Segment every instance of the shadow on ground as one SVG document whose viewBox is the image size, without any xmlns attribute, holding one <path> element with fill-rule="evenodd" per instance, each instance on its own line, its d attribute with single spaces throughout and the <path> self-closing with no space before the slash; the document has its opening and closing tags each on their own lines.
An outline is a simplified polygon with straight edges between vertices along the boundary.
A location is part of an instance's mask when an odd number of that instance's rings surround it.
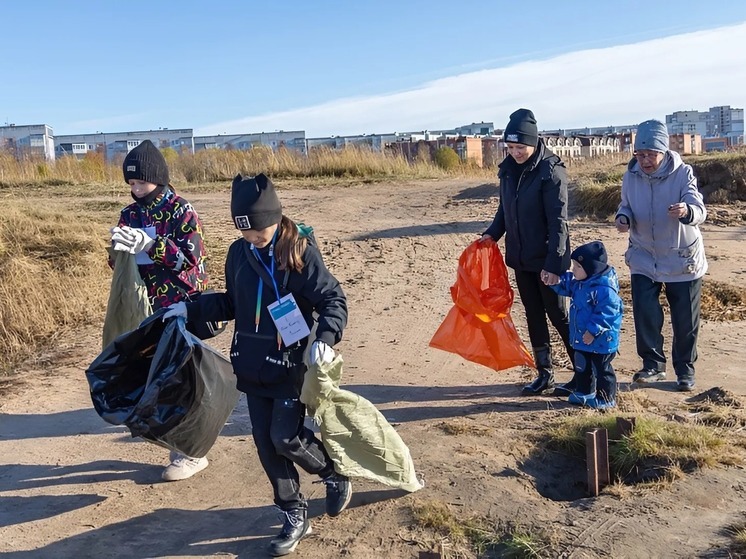
<svg viewBox="0 0 746 559">
<path fill-rule="evenodd" d="M 3 554 L 4 559 L 36 559 L 40 557 L 105 557 L 109 559 L 142 559 L 165 556 L 206 557 L 215 555 L 232 554 L 242 559 L 268 557 L 266 550 L 270 539 L 278 533 L 281 524 L 277 509 L 272 506 L 195 511 L 170 508 L 157 510 L 125 521 L 93 528 L 83 533 L 68 537 L 32 550 L 7 552 Z M 395 490 L 384 490 L 355 493 L 349 507 L 356 507 L 402 496 L 407 492 Z M 322 515 L 324 504 L 321 499 L 309 502 L 309 513 L 313 518 Z M 75 496 L 88 499 L 88 504 L 96 503 L 95 496 Z"/>
<path fill-rule="evenodd" d="M 513 384 L 496 384 L 479 386 L 430 386 L 372 385 L 347 385 L 343 388 L 361 396 L 377 406 L 392 403 L 399 404 L 409 402 L 422 403 L 422 406 L 399 406 L 380 410 L 389 422 L 403 422 L 450 418 L 493 412 L 503 413 L 541 411 L 552 409 L 564 409 L 570 407 L 565 400 L 551 397 L 543 398 L 520 398 L 520 386 Z M 433 405 L 433 402 L 458 402 L 462 405 Z"/>
<path fill-rule="evenodd" d="M 364 240 L 407 237 L 417 237 L 452 234 L 461 234 L 468 233 L 477 235 L 482 233 L 489 226 L 489 221 L 485 220 L 475 221 L 452 222 L 400 227 L 368 232 L 354 237 L 350 240 L 360 241 Z"/>
</svg>

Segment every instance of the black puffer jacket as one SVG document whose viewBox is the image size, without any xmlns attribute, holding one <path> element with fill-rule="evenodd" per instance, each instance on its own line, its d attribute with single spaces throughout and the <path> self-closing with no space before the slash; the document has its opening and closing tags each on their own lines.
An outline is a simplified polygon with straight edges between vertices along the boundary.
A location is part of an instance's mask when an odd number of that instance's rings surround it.
<svg viewBox="0 0 746 559">
<path fill-rule="evenodd" d="M 560 158 L 544 146 L 544 141 L 540 139 L 535 154 L 524 166 L 519 166 L 511 155 L 507 156 L 499 166 L 498 177 L 500 181 L 500 203 L 495 218 L 485 233 L 498 240 L 505 234 L 506 264 L 516 270 L 538 272 L 544 270 L 560 275 L 570 268 L 569 236 L 567 222 L 567 203 L 568 199 L 566 170 Z"/>
<path fill-rule="evenodd" d="M 282 399 L 299 397 L 306 368 L 302 361 L 303 353 L 309 341 L 308 337 L 288 347 L 283 344 L 278 350 L 277 330 L 266 306 L 276 301 L 275 291 L 264 283 L 262 291 L 261 313 L 258 332 L 255 323 L 257 288 L 261 278 L 249 261 L 253 256 L 246 241 L 238 238 L 229 248 L 225 267 L 226 289 L 225 293 L 205 293 L 195 302 L 187 304 L 189 320 L 204 321 L 235 320 L 235 330 L 230 354 L 239 390 L 254 395 Z M 314 321 L 313 312 L 318 313 L 316 338 L 332 346 L 340 341 L 347 319 L 346 298 L 339 283 L 326 267 L 312 235 L 303 256 L 304 267 L 301 272 L 292 271 L 288 276 L 287 289 L 282 288 L 285 271 L 275 270 L 275 278 L 281 297 L 291 292 L 310 329 Z M 258 251 L 269 266 L 268 249 Z"/>
</svg>

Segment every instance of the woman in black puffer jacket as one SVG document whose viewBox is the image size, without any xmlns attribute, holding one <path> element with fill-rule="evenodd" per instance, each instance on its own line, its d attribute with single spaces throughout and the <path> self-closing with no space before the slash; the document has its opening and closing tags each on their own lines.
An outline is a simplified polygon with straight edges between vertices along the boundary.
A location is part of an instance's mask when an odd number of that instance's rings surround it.
<svg viewBox="0 0 746 559">
<path fill-rule="evenodd" d="M 564 164 L 539 138 L 535 117 L 529 109 L 519 109 L 513 113 L 503 135 L 508 147 L 508 156 L 499 164 L 500 202 L 495 218 L 482 237 L 496 240 L 505 236 L 505 263 L 514 270 L 517 286 L 525 312 L 538 375 L 534 381 L 524 387 L 523 393 L 528 395 L 549 393 L 567 395 L 574 389 L 573 381 L 555 387 L 550 339 L 547 323 L 547 317 L 561 337 L 571 361 L 574 354 L 569 339 L 569 324 L 566 301 L 549 287 L 559 282 L 559 276 L 570 268 L 569 236 L 567 222 L 567 179 Z"/>
</svg>

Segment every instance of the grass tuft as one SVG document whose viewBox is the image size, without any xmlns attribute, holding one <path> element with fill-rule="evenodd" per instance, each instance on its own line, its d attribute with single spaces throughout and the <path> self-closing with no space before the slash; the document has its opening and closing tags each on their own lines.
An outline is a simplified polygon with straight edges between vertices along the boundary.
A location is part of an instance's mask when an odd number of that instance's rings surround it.
<svg viewBox="0 0 746 559">
<path fill-rule="evenodd" d="M 740 458 L 728 451 L 726 441 L 713 429 L 703 425 L 673 423 L 648 416 L 637 416 L 635 429 L 629 434 L 621 437 L 616 433 L 616 416 L 608 415 L 589 414 L 565 417 L 550 427 L 547 434 L 549 447 L 576 456 L 585 457 L 585 433 L 595 428 L 605 428 L 610 433 L 609 454 L 612 476 L 633 483 L 678 479 L 680 472 L 689 472 L 699 468 L 710 467 L 720 464 L 729 465 L 740 462 Z"/>
<path fill-rule="evenodd" d="M 448 504 L 437 501 L 418 502 L 410 507 L 415 522 L 419 527 L 435 532 L 438 537 L 447 539 L 458 548 L 464 546 L 478 557 L 494 551 L 497 556 L 516 559 L 538 559 L 545 557 L 550 545 L 548 539 L 542 532 L 534 533 L 530 529 L 512 524 L 497 523 L 491 522 L 489 518 L 475 516 L 466 518 L 456 514 Z"/>
</svg>

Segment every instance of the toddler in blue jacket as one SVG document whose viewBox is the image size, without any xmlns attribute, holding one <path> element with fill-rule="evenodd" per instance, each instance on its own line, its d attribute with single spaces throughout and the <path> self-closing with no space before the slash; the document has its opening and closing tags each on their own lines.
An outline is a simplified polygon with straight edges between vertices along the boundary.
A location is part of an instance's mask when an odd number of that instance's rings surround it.
<svg viewBox="0 0 746 559">
<path fill-rule="evenodd" d="M 623 303 L 619 295 L 619 285 L 615 269 L 607 263 L 607 252 L 602 242 L 594 241 L 578 247 L 571 253 L 571 270 L 562 275 L 560 283 L 551 287 L 559 294 L 570 298 L 570 341 L 575 351 L 574 370 L 578 382 L 576 390 L 568 398 L 569 403 L 599 409 L 607 409 L 616 406 L 616 378 L 612 363 L 618 349 L 623 310 Z"/>
</svg>

